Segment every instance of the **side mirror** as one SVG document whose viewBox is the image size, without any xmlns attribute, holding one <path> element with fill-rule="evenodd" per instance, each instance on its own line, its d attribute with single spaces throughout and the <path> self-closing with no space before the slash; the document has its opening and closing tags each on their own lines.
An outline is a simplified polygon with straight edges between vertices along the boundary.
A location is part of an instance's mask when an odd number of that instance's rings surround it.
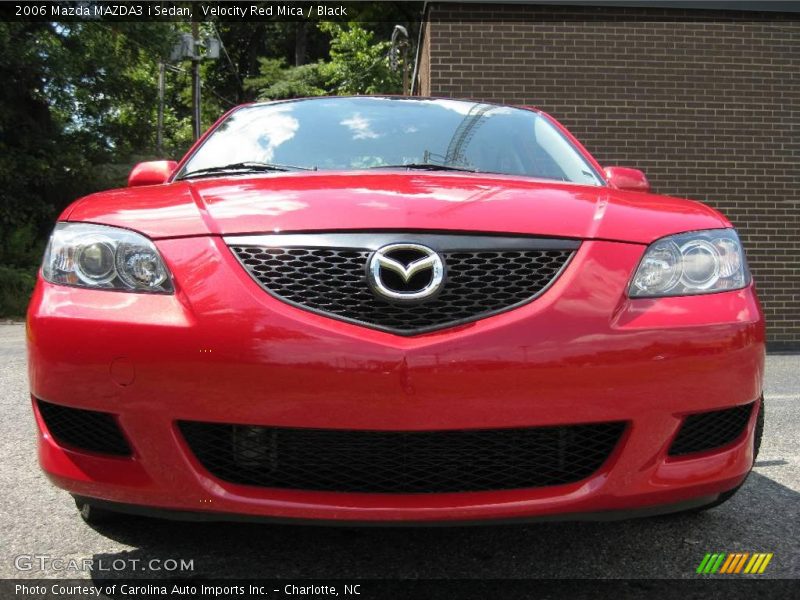
<svg viewBox="0 0 800 600">
<path fill-rule="evenodd" d="M 649 192 L 651 188 L 648 180 L 642 171 L 625 167 L 612 166 L 604 169 L 605 175 L 609 184 L 613 187 L 624 190 L 644 192 Z"/>
<path fill-rule="evenodd" d="M 163 184 L 167 181 L 177 166 L 178 162 L 170 160 L 162 160 L 160 161 L 153 161 L 143 162 L 136 164 L 129 175 L 128 182 L 128 187 L 138 186 Z"/>
</svg>

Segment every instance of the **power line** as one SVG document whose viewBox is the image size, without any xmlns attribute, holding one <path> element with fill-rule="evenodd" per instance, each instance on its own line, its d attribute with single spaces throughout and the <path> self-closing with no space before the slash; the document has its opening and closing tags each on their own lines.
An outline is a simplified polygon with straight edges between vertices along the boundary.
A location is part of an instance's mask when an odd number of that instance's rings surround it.
<svg viewBox="0 0 800 600">
<path fill-rule="evenodd" d="M 214 22 L 212 20 L 211 25 L 216 36 L 220 43 L 221 48 L 234 75 L 235 75 L 240 91 L 243 90 L 243 84 L 240 77 L 238 70 L 233 63 L 233 62 Z"/>
<path fill-rule="evenodd" d="M 215 91 L 213 87 L 208 87 L 205 83 L 201 81 L 201 86 L 208 91 L 218 99 L 232 107 L 233 106 L 237 106 L 239 103 L 231 100 L 221 95 Z M 187 70 L 175 65 L 169 64 L 165 64 L 166 70 L 173 72 L 180 73 L 185 75 L 190 74 Z"/>
<path fill-rule="evenodd" d="M 213 89 L 213 87 L 208 87 L 203 83 L 201 81 L 201 87 L 207 90 L 218 99 L 222 101 L 232 107 L 240 104 L 222 96 Z"/>
</svg>

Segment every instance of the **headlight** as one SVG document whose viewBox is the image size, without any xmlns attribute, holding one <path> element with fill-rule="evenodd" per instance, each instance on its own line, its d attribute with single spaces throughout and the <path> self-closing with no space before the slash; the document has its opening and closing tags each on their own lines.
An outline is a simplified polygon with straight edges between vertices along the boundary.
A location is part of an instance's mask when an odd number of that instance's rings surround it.
<svg viewBox="0 0 800 600">
<path fill-rule="evenodd" d="M 120 228 L 82 223 L 58 223 L 51 237 L 45 254 L 42 272 L 44 278 L 51 283 L 82 287 L 140 292 L 169 293 L 173 292 L 171 276 L 154 244 L 142 235 Z"/>
<path fill-rule="evenodd" d="M 703 294 L 742 288 L 749 284 L 750 278 L 741 244 L 735 231 L 731 229 L 720 229 L 693 232 L 666 237 L 655 242 L 648 247 L 636 271 L 629 288 L 629 297 L 656 297 Z"/>
</svg>

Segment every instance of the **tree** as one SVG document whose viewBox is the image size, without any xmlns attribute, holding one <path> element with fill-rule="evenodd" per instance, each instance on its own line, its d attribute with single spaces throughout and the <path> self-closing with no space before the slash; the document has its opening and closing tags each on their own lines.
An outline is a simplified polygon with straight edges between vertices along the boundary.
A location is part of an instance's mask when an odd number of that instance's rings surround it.
<svg viewBox="0 0 800 600">
<path fill-rule="evenodd" d="M 190 77 L 186 63 L 166 72 L 163 156 L 156 156 L 157 84 L 159 62 L 168 56 L 178 34 L 189 31 L 190 23 L 160 22 L 79 21 L 66 23 L 42 22 L 0 22 L 0 75 L 4 84 L 0 90 L 0 317 L 23 312 L 46 239 L 58 213 L 72 201 L 91 192 L 123 185 L 132 165 L 142 159 L 180 157 L 192 142 Z M 368 26 L 361 24 L 274 22 L 225 22 L 200 24 L 204 35 L 219 35 L 226 50 L 219 60 L 202 62 L 203 125 L 208 125 L 230 106 L 256 99 L 274 99 L 325 94 L 390 93 L 400 92 L 400 74 L 389 69 L 388 42 L 394 22 L 406 23 L 405 4 L 386 1 L 379 10 L 364 2 L 363 13 L 381 21 Z"/>
<path fill-rule="evenodd" d="M 4 83 L 0 92 L 0 285 L 0 315 L 22 314 L 46 237 L 58 212 L 73 200 L 99 188 L 114 187 L 123 183 L 133 156 L 153 153 L 156 63 L 169 46 L 174 27 L 170 24 L 145 25 L 129 23 L 43 23 L 1 22 L 0 27 L 0 75 Z M 177 135 L 169 137 L 175 147 L 184 145 L 177 127 Z"/>
<path fill-rule="evenodd" d="M 401 92 L 401 74 L 391 69 L 388 56 L 391 43 L 387 41 L 375 41 L 375 34 L 356 23 L 342 24 L 324 21 L 318 25 L 318 30 L 330 35 L 330 58 L 326 61 L 319 61 L 292 67 L 286 65 L 286 60 L 275 58 L 259 58 L 259 75 L 245 79 L 245 89 L 256 91 L 258 100 L 270 100 L 331 94 L 336 95 L 359 94 L 393 94 Z"/>
<path fill-rule="evenodd" d="M 327 78 L 327 64 L 323 62 L 316 62 L 293 67 L 288 67 L 283 59 L 271 58 L 259 58 L 259 76 L 246 80 L 245 87 L 257 91 L 258 100 L 273 100 L 324 95 L 328 93 Z"/>
<path fill-rule="evenodd" d="M 375 34 L 356 23 L 350 23 L 346 26 L 332 22 L 319 23 L 320 30 L 331 34 L 329 82 L 336 94 L 389 94 L 402 92 L 400 72 L 391 70 L 388 56 L 390 48 L 390 41 L 375 41 Z"/>
</svg>

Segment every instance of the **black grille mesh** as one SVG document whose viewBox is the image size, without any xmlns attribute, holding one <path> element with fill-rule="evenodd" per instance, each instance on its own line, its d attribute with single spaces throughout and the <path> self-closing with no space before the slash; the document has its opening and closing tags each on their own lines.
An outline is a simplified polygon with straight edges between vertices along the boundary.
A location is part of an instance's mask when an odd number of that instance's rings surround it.
<svg viewBox="0 0 800 600">
<path fill-rule="evenodd" d="M 736 440 L 743 432 L 750 418 L 754 403 L 733 408 L 690 415 L 686 418 L 670 448 L 669 454 L 675 456 L 705 451 L 724 446 Z"/>
<path fill-rule="evenodd" d="M 275 428 L 193 422 L 180 422 L 180 428 L 191 449 L 207 470 L 219 479 L 233 483 L 267 487 L 325 491 L 379 493 L 441 493 L 538 487 L 578 482 L 597 471 L 614 449 L 624 429 L 624 423 L 619 422 L 568 426 L 517 429 L 398 432 Z"/>
<path fill-rule="evenodd" d="M 366 266 L 370 251 L 359 249 L 316 248 L 312 247 L 270 248 L 251 246 L 231 246 L 232 250 L 252 276 L 274 295 L 308 309 L 379 328 L 404 333 L 427 331 L 487 316 L 531 300 L 553 280 L 572 254 L 572 250 L 453 251 L 441 253 L 446 265 L 447 274 L 443 291 L 437 297 L 419 304 L 399 305 L 378 298 L 370 291 L 366 279 Z"/>
<path fill-rule="evenodd" d="M 114 455 L 126 456 L 131 454 L 131 450 L 113 416 L 107 413 L 66 407 L 38 400 L 38 407 L 47 428 L 55 440 L 59 444 L 93 452 Z"/>
</svg>

